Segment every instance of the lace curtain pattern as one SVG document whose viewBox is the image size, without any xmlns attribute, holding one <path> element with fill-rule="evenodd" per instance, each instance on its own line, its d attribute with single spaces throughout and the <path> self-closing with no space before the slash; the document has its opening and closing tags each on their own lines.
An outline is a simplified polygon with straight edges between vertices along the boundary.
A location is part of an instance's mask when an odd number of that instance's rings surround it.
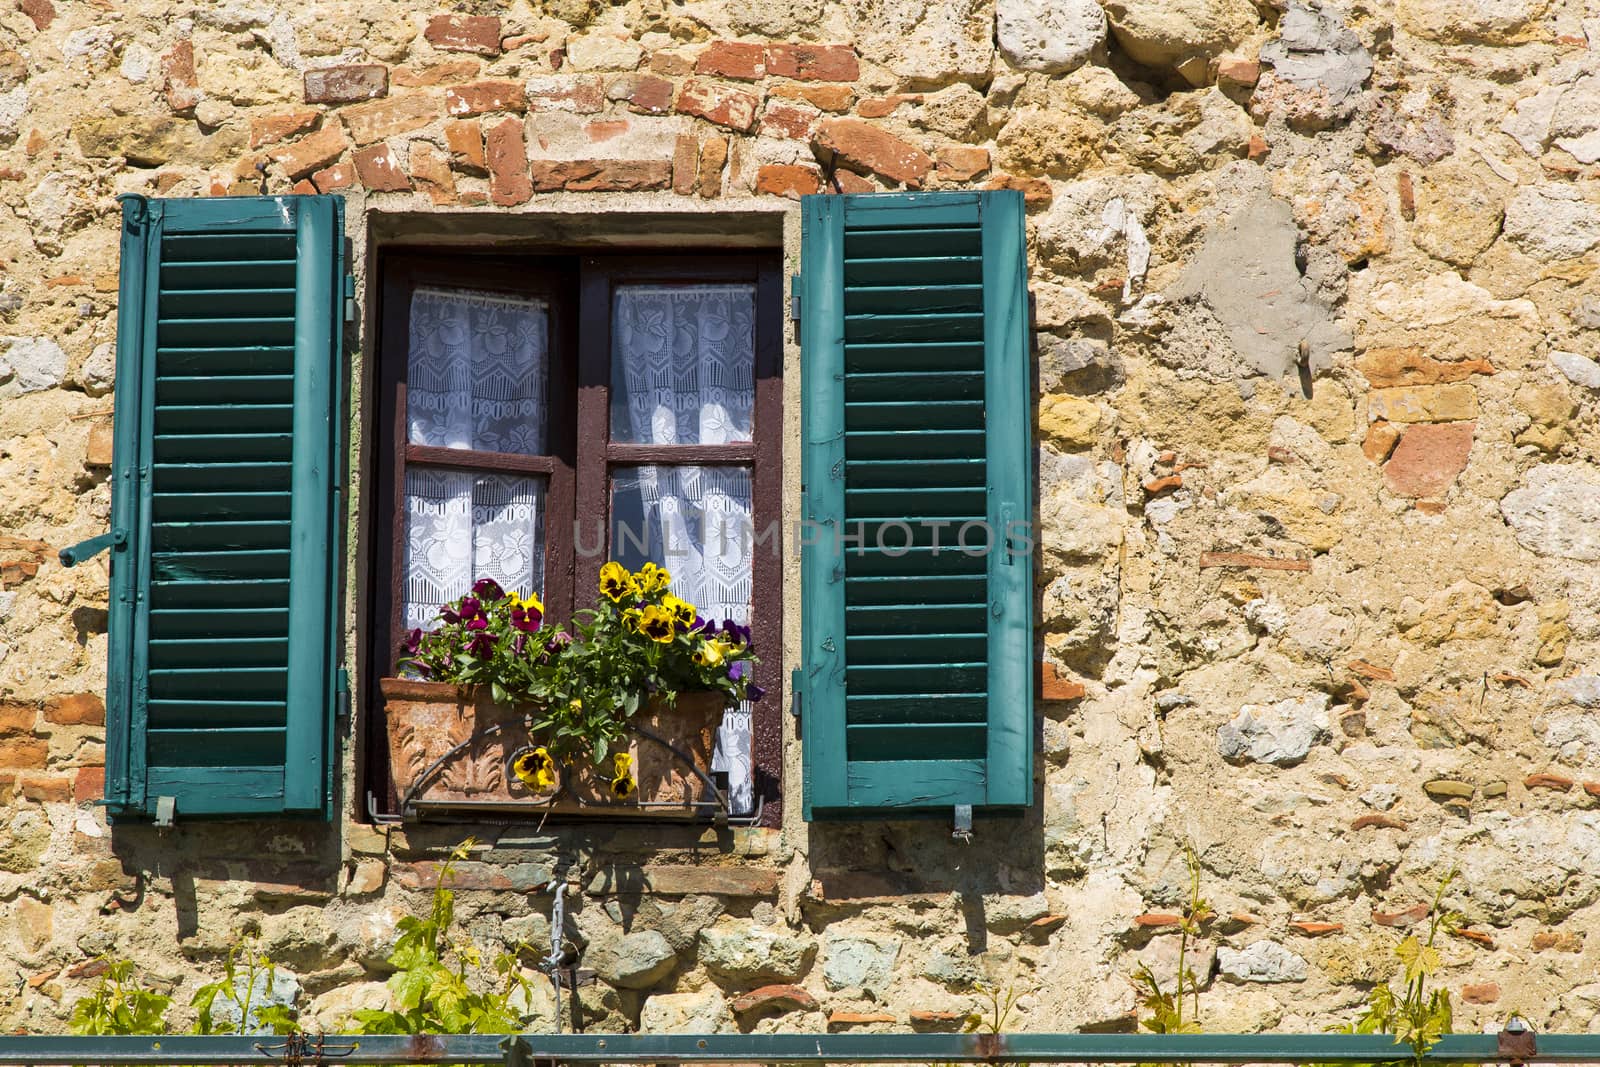
<svg viewBox="0 0 1600 1067">
<path fill-rule="evenodd" d="M 618 286 L 614 296 L 611 435 L 615 441 L 654 444 L 716 444 L 751 441 L 754 403 L 755 286 L 749 285 L 692 285 L 688 286 Z M 631 569 L 652 558 L 672 571 L 675 591 L 696 605 L 702 616 L 749 624 L 752 597 L 751 540 L 753 533 L 750 471 L 740 467 L 641 466 L 612 472 L 612 554 Z M 751 708 L 746 705 L 725 713 L 712 768 L 728 772 L 733 810 L 750 811 L 754 803 L 751 775 Z"/>
<path fill-rule="evenodd" d="M 617 442 L 671 444 L 715 444 L 750 441 L 754 400 L 754 287 L 750 285 L 721 286 L 619 286 L 615 292 L 611 435 Z"/>
<path fill-rule="evenodd" d="M 548 367 L 548 315 L 544 302 L 481 292 L 421 288 L 414 292 L 411 305 L 407 386 L 407 414 L 411 444 L 537 455 L 545 450 Z"/>
<path fill-rule="evenodd" d="M 548 356 L 548 314 L 543 302 L 478 291 L 419 288 L 412 296 L 407 383 L 408 440 L 416 445 L 537 455 L 546 448 Z M 464 594 L 478 577 L 494 577 L 505 588 L 532 592 L 543 587 L 544 479 L 412 466 L 404 479 L 406 546 L 403 614 L 405 627 L 431 627 L 440 604 Z"/>
<path fill-rule="evenodd" d="M 404 627 L 432 629 L 439 606 L 466 593 L 479 577 L 492 577 L 506 589 L 527 592 L 543 589 L 543 524 L 545 486 L 543 479 L 413 467 L 407 469 L 404 480 L 406 533 Z"/>
</svg>

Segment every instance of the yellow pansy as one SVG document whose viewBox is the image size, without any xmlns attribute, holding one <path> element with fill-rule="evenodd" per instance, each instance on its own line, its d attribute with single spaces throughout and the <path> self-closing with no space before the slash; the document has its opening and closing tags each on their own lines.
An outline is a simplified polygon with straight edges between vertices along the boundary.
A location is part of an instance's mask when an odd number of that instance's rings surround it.
<svg viewBox="0 0 1600 1067">
<path fill-rule="evenodd" d="M 627 798 L 636 790 L 637 784 L 632 773 L 632 756 L 626 753 L 616 753 L 613 757 L 613 765 L 614 771 L 611 787 L 612 795 L 619 799 Z"/>
<path fill-rule="evenodd" d="M 652 562 L 646 562 L 634 576 L 640 589 L 647 593 L 664 589 L 671 581 L 670 572 Z"/>
<path fill-rule="evenodd" d="M 697 610 L 694 605 L 669 593 L 663 596 L 661 606 L 671 614 L 677 624 L 687 630 L 694 622 L 697 616 Z"/>
<path fill-rule="evenodd" d="M 512 770 L 516 777 L 531 789 L 542 791 L 552 788 L 555 784 L 555 764 L 547 749 L 542 746 L 521 753 L 513 763 Z"/>
<path fill-rule="evenodd" d="M 670 642 L 675 634 L 673 615 L 662 607 L 655 605 L 648 605 L 640 612 L 636 625 L 637 631 L 654 641 L 662 643 Z"/>
<path fill-rule="evenodd" d="M 693 660 L 697 666 L 712 667 L 721 665 L 728 652 L 732 650 L 732 646 L 720 640 L 702 640 L 693 653 Z"/>
<path fill-rule="evenodd" d="M 525 597 L 519 592 L 511 592 L 510 597 L 513 606 L 520 607 L 525 610 L 532 609 L 543 615 L 545 609 L 541 599 L 536 593 L 531 593 Z"/>
<path fill-rule="evenodd" d="M 626 597 L 630 598 L 638 596 L 638 586 L 633 576 L 619 563 L 612 561 L 603 566 L 600 573 L 599 586 L 601 593 L 616 603 Z"/>
</svg>

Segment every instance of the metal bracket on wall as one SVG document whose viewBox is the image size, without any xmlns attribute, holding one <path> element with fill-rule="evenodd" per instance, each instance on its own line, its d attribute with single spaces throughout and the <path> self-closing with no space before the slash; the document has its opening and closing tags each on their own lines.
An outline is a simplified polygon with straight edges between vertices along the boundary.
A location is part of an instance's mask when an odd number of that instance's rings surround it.
<svg viewBox="0 0 1600 1067">
<path fill-rule="evenodd" d="M 172 828 L 175 824 L 175 796 L 158 796 L 156 803 L 156 815 L 154 825 L 159 829 L 164 831 Z"/>
<path fill-rule="evenodd" d="M 971 804 L 963 804 L 954 806 L 954 813 L 952 839 L 965 844 L 971 844 L 973 837 L 973 809 Z"/>
</svg>

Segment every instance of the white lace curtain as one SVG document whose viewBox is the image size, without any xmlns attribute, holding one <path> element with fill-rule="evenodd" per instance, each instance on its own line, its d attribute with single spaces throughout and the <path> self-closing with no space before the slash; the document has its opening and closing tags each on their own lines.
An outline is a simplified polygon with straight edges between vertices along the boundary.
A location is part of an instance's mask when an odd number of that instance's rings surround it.
<svg viewBox="0 0 1600 1067">
<path fill-rule="evenodd" d="M 718 444 L 750 440 L 754 402 L 754 286 L 624 286 L 615 293 L 611 432 L 614 440 L 650 444 Z M 652 558 L 672 571 L 674 591 L 696 605 L 702 616 L 749 625 L 752 599 L 751 482 L 748 467 L 642 466 L 612 472 L 612 553 L 633 569 Z M 725 714 L 712 769 L 727 771 L 734 809 L 749 812 L 754 801 L 751 773 L 751 709 L 747 704 Z M 757 650 L 758 654 L 777 655 L 778 649 Z"/>
<path fill-rule="evenodd" d="M 407 384 L 408 441 L 416 445 L 537 455 L 546 449 L 546 385 L 548 378 L 547 309 L 542 302 L 482 292 L 423 288 L 414 291 L 411 306 Z M 466 592 L 478 577 L 493 577 L 505 588 L 527 592 L 542 589 L 544 482 L 541 478 L 408 466 L 405 478 L 406 553 L 403 615 L 406 628 L 431 626 L 440 605 Z"/>
</svg>

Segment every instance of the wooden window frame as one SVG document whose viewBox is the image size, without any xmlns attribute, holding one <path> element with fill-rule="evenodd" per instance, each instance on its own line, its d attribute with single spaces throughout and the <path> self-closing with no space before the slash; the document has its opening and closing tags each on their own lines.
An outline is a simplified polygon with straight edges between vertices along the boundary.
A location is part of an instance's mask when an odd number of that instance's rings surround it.
<svg viewBox="0 0 1600 1067">
<path fill-rule="evenodd" d="M 386 725 L 376 680 L 390 673 L 403 635 L 404 473 L 407 463 L 472 471 L 546 475 L 544 599 L 549 615 L 564 619 L 590 601 L 581 591 L 596 589 L 600 567 L 609 556 L 611 471 L 618 466 L 728 465 L 751 469 L 753 530 L 761 533 L 781 524 L 783 299 L 780 252 L 691 250 L 679 255 L 646 253 L 487 255 L 468 249 L 401 248 L 386 250 L 379 261 L 378 346 L 368 364 L 375 383 L 373 398 L 372 498 L 366 728 L 362 733 L 366 759 L 357 763 L 361 795 L 371 794 L 378 814 L 397 814 L 398 799 L 388 778 Z M 753 284 L 755 288 L 755 399 L 752 441 L 717 445 L 660 445 L 613 442 L 610 438 L 610 380 L 614 290 L 625 284 Z M 407 443 L 406 394 L 410 296 L 417 286 L 480 289 L 546 301 L 551 323 L 546 454 L 526 456 L 418 446 Z M 779 826 L 782 810 L 782 533 L 774 545 L 752 549 L 752 634 L 760 659 L 753 677 L 769 694 L 752 708 L 751 781 L 764 826 Z M 606 552 L 582 555 L 573 535 L 587 539 L 603 529 Z"/>
</svg>

